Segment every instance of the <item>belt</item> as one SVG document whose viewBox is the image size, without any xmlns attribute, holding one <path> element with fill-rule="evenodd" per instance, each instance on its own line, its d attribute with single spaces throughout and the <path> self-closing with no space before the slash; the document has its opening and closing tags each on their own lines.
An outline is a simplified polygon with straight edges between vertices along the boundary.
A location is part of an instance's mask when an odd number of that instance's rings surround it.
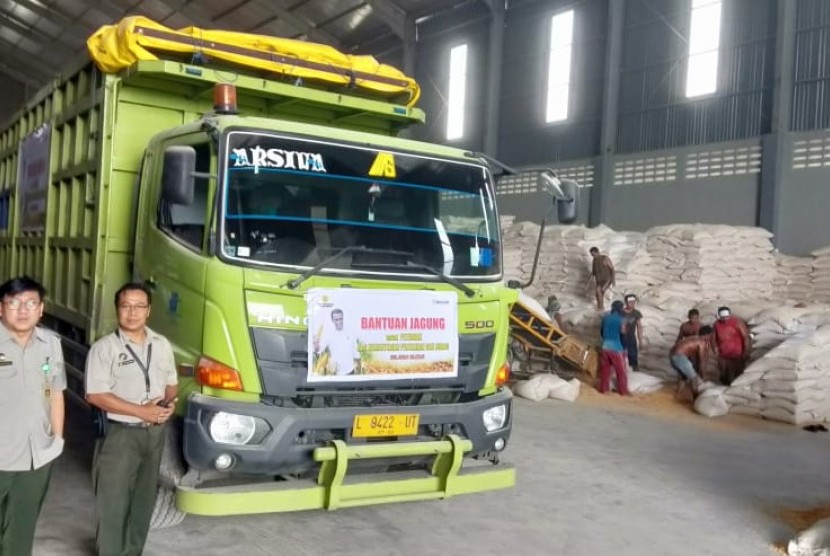
<svg viewBox="0 0 830 556">
<path fill-rule="evenodd" d="M 147 429 L 153 426 L 151 423 L 143 422 L 124 422 L 116 420 L 110 419 L 108 417 L 107 421 L 111 424 L 113 424 L 129 428 L 134 428 Z"/>
</svg>

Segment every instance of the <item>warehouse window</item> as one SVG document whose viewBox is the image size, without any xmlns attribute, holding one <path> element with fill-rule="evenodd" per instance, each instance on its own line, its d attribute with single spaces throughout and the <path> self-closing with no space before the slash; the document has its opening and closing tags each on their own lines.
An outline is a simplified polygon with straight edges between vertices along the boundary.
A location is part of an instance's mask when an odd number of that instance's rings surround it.
<svg viewBox="0 0 830 556">
<path fill-rule="evenodd" d="M 551 20 L 551 30 L 549 54 L 546 114 L 546 122 L 550 123 L 565 120 L 568 116 L 569 95 L 571 83 L 571 68 L 574 14 L 573 9 L 554 15 Z"/>
<path fill-rule="evenodd" d="M 692 0 L 691 9 L 691 19 L 689 45 L 689 54 L 687 70 L 686 97 L 694 97 L 714 93 L 717 87 L 717 74 L 721 16 L 721 0 Z"/>
<path fill-rule="evenodd" d="M 462 139 L 464 130 L 464 116 L 467 74 L 467 44 L 463 44 L 450 49 L 448 105 L 447 130 L 447 140 Z"/>
</svg>

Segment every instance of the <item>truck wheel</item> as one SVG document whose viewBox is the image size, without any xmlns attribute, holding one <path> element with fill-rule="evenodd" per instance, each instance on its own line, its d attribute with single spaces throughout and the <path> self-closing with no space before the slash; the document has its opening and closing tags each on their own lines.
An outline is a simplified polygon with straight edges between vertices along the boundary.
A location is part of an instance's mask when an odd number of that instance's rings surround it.
<svg viewBox="0 0 830 556">
<path fill-rule="evenodd" d="M 520 341 L 514 339 L 511 340 L 508 352 L 508 357 L 513 359 L 511 361 L 522 363 L 528 362 L 530 359 L 530 353 Z"/>
<path fill-rule="evenodd" d="M 177 419 L 171 423 L 166 438 L 159 469 L 159 483 L 155 505 L 151 521 L 151 529 L 161 529 L 176 526 L 183 520 L 186 514 L 178 510 L 175 504 L 176 488 L 185 472 L 185 464 L 181 453 L 182 439 L 181 421 Z"/>
<path fill-rule="evenodd" d="M 157 496 L 150 526 L 151 529 L 162 529 L 176 526 L 182 522 L 186 515 L 185 513 L 178 510 L 175 505 L 176 491 L 159 485 L 157 492 Z"/>
<path fill-rule="evenodd" d="M 512 339 L 508 348 L 507 359 L 511 366 L 511 375 L 515 375 L 517 377 L 524 377 L 530 374 L 530 354 L 525 348 L 523 344 L 517 340 Z"/>
</svg>

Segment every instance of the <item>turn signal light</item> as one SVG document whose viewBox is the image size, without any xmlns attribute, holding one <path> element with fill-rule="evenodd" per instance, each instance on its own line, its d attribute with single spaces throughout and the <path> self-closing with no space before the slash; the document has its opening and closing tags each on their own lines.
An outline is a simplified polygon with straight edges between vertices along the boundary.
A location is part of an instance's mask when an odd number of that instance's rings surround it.
<svg viewBox="0 0 830 556">
<path fill-rule="evenodd" d="M 196 371 L 196 378 L 197 382 L 205 386 L 225 389 L 242 391 L 242 384 L 238 371 L 228 366 L 206 357 L 201 357 L 198 363 Z"/>
<path fill-rule="evenodd" d="M 501 368 L 497 372 L 495 382 L 497 386 L 501 386 L 507 383 L 510 377 L 511 371 L 509 362 L 505 362 Z"/>
</svg>

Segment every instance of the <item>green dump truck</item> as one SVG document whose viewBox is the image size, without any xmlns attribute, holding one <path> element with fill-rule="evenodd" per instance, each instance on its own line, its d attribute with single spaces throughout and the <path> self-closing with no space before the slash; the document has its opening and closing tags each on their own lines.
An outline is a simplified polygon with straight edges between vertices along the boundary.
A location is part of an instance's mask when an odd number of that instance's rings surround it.
<svg viewBox="0 0 830 556">
<path fill-rule="evenodd" d="M 0 279 L 26 274 L 43 282 L 49 291 L 43 323 L 63 336 L 71 396 L 83 402 L 84 362 L 88 345 L 117 326 L 112 295 L 122 283 L 136 279 L 153 288 L 151 326 L 173 342 L 180 381 L 180 402 L 164 460 L 155 525 L 171 525 L 185 514 L 220 515 L 341 507 L 444 497 L 511 486 L 516 478 L 512 467 L 498 461 L 512 431 L 511 393 L 505 388 L 509 309 L 517 294 L 503 285 L 500 230 L 491 170 L 481 157 L 458 149 L 394 137 L 398 131 L 425 119 L 421 111 L 378 97 L 219 67 L 164 59 L 139 61 L 117 73 L 102 73 L 91 61 L 70 69 L 30 100 L 0 132 Z M 215 105 L 213 90 L 219 84 L 221 103 Z"/>
</svg>

